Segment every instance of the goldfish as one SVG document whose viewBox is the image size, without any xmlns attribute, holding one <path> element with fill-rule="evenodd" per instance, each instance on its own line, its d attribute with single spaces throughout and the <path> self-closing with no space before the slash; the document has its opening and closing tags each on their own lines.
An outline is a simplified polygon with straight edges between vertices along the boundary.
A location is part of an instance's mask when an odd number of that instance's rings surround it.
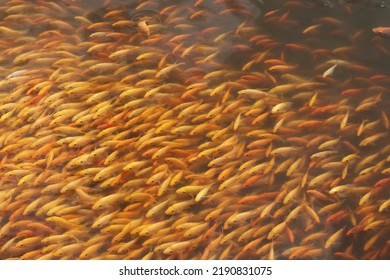
<svg viewBox="0 0 390 280">
<path fill-rule="evenodd" d="M 376 27 L 371 30 L 377 35 L 384 38 L 390 38 L 390 27 Z"/>
<path fill-rule="evenodd" d="M 388 137 L 388 74 L 383 67 L 373 67 L 377 58 L 386 57 L 385 28 L 378 29 L 368 49 L 371 55 L 363 59 L 357 43 L 368 30 L 362 28 L 353 33 L 344 31 L 350 20 L 336 15 L 302 19 L 295 12 L 306 13 L 316 4 L 321 6 L 332 5 L 323 1 L 278 1 L 272 9 L 261 14 L 262 4 L 245 1 L 226 6 L 226 1 L 216 0 L 212 8 L 206 1 L 200 0 L 193 3 L 158 3 L 154 1 L 141 1 L 119 5 L 106 1 L 98 12 L 72 0 L 66 6 L 41 0 L 39 6 L 26 1 L 4 3 L 1 33 L 4 37 L 0 49 L 3 78 L 0 82 L 0 211 L 2 216 L 0 234 L 0 257 L 10 259 L 312 259 L 317 258 L 341 259 L 385 258 L 388 247 L 385 238 L 389 204 L 387 195 L 390 147 L 385 141 Z M 354 14 L 354 5 L 371 5 L 363 1 L 348 1 L 343 7 L 349 13 Z M 320 44 L 319 35 L 337 39 L 337 46 Z M 267 28 L 257 25 L 253 15 L 265 21 Z M 292 36 L 295 31 L 301 34 L 298 44 Z M 282 42 L 286 34 L 292 41 L 286 44 Z M 31 26 L 30 33 L 20 26 Z"/>
</svg>

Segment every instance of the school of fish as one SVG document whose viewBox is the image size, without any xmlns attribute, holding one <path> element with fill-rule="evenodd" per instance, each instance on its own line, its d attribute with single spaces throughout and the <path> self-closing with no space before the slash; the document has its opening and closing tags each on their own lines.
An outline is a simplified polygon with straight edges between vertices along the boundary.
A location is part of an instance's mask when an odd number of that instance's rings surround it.
<svg viewBox="0 0 390 280">
<path fill-rule="evenodd" d="M 94 11 L 89 1 L 73 0 L 49 1 L 1 0 L 0 12 L 0 259 L 365 259 L 389 259 L 390 235 L 390 71 L 390 40 L 374 34 L 371 29 L 351 24 L 357 12 L 375 13 L 386 8 L 373 5 L 374 1 L 347 1 L 329 6 L 330 1 L 242 1 L 226 0 L 168 1 L 93 1 Z"/>
</svg>

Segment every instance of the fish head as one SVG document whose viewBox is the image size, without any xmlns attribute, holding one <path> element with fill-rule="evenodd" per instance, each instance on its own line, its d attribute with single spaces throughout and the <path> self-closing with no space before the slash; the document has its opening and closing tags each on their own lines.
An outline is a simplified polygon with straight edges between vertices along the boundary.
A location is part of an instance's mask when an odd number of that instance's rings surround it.
<svg viewBox="0 0 390 280">
<path fill-rule="evenodd" d="M 376 27 L 371 30 L 377 35 L 381 37 L 388 38 L 390 38 L 390 27 Z"/>
</svg>

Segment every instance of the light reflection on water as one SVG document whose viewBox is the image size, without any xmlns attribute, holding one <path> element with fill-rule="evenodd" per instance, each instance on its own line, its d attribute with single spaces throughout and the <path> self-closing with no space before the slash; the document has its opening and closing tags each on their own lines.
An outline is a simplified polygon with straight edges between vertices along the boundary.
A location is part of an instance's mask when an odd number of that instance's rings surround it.
<svg viewBox="0 0 390 280">
<path fill-rule="evenodd" d="M 70 1 L 41 2 L 1 1 L 1 25 L 1 133 L 0 258 L 101 259 L 354 259 L 388 259 L 389 210 L 386 203 L 389 199 L 389 145 L 389 39 L 376 37 L 371 28 L 389 25 L 387 8 L 376 8 L 373 1 L 330 1 L 332 7 L 324 7 L 321 1 L 216 1 L 179 1 L 167 4 L 160 1 Z"/>
</svg>

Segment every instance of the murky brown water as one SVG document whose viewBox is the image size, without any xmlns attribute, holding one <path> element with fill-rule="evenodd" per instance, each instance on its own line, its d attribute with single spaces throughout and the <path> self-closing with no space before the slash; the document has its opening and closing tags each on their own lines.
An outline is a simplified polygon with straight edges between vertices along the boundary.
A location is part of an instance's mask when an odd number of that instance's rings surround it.
<svg viewBox="0 0 390 280">
<path fill-rule="evenodd" d="M 0 1 L 0 259 L 389 259 L 390 158 L 389 133 L 390 39 L 377 36 L 371 31 L 376 26 L 390 26 L 389 9 L 379 1 L 249 1 L 218 0 L 210 1 L 15 1 Z"/>
</svg>

